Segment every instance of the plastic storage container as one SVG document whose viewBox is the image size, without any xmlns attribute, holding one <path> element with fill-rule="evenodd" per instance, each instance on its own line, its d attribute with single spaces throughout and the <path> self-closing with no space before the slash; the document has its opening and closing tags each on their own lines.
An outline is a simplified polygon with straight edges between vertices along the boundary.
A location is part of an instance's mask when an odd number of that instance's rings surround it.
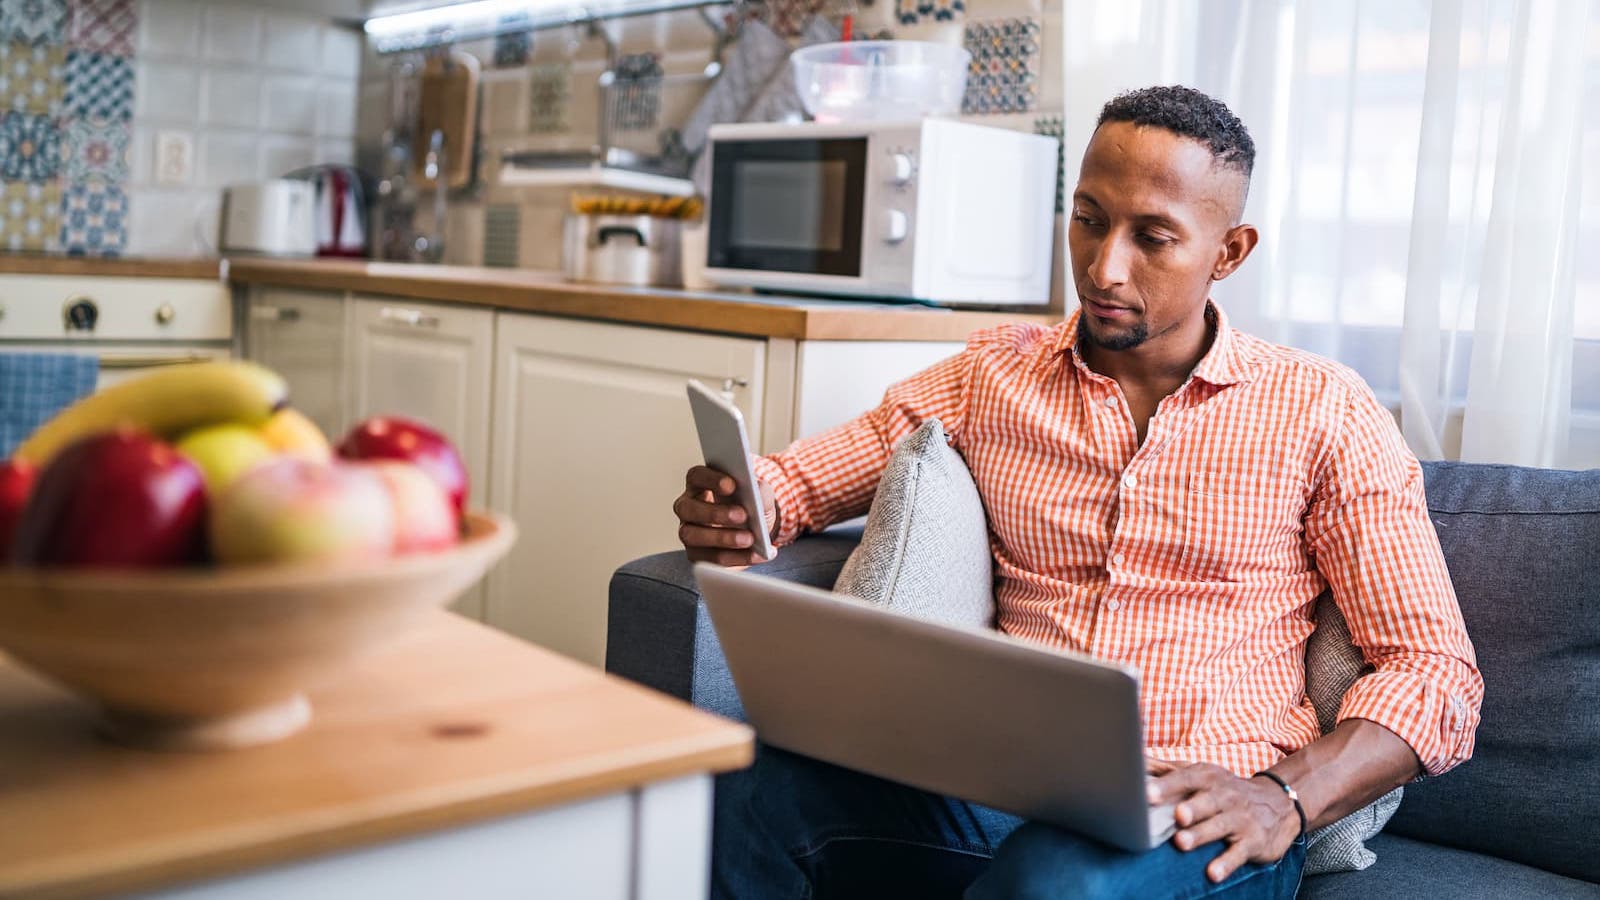
<svg viewBox="0 0 1600 900">
<path fill-rule="evenodd" d="M 822 44 L 796 50 L 791 56 L 797 88 L 805 110 L 819 122 L 906 120 L 960 113 L 971 55 L 961 47 L 945 44 L 909 41 L 859 41 Z"/>
</svg>

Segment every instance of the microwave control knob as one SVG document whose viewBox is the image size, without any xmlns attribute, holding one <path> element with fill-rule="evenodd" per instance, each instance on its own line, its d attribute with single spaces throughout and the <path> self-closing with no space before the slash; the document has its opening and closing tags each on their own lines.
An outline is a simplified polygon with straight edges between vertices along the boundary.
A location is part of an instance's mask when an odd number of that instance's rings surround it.
<svg viewBox="0 0 1600 900">
<path fill-rule="evenodd" d="M 884 238 L 888 243 L 896 244 L 905 240 L 909 232 L 909 220 L 907 215 L 903 210 L 891 209 L 886 212 L 884 220 Z"/>
<path fill-rule="evenodd" d="M 895 185 L 904 185 L 910 182 L 914 173 L 914 163 L 912 157 L 905 153 L 894 153 L 891 157 L 891 173 L 890 182 Z"/>
<path fill-rule="evenodd" d="M 84 331 L 91 332 L 95 330 L 99 313 L 98 307 L 93 300 L 87 297 L 79 296 L 68 299 L 63 311 L 65 330 L 70 331 Z"/>
</svg>

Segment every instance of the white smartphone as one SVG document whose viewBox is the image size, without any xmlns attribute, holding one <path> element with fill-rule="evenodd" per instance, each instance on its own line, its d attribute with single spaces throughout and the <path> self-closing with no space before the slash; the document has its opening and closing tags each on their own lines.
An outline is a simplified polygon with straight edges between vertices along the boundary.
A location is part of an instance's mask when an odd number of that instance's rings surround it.
<svg viewBox="0 0 1600 900">
<path fill-rule="evenodd" d="M 750 549 L 769 561 L 774 554 L 762 508 L 762 501 L 753 471 L 748 436 L 740 410 L 720 394 L 694 379 L 687 382 L 687 391 L 706 466 L 728 474 L 736 483 L 735 499 L 747 512 L 747 522 L 757 525 L 751 529 L 756 540 Z"/>
</svg>

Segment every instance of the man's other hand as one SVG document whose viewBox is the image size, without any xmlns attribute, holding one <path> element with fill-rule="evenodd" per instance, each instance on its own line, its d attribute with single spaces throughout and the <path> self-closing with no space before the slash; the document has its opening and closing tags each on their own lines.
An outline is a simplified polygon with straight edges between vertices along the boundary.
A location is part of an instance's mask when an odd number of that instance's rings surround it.
<svg viewBox="0 0 1600 900">
<path fill-rule="evenodd" d="M 673 509 L 680 522 L 679 537 L 691 561 L 708 561 L 724 566 L 744 566 L 767 561 L 753 550 L 754 536 L 746 511 L 734 499 L 736 488 L 735 480 L 723 472 L 704 466 L 696 466 L 687 471 L 685 492 L 674 501 Z M 776 518 L 772 494 L 766 483 L 758 483 L 766 521 L 759 526 L 769 528 Z"/>
<path fill-rule="evenodd" d="M 1157 776 L 1149 781 L 1148 792 L 1151 805 L 1174 803 L 1174 816 L 1178 829 L 1172 839 L 1176 847 L 1185 852 L 1219 840 L 1227 841 L 1229 847 L 1207 866 L 1207 877 L 1220 884 L 1246 862 L 1267 864 L 1281 859 L 1299 834 L 1300 822 L 1292 802 L 1280 786 L 1266 779 L 1244 779 L 1221 767 L 1208 764 L 1176 764 L 1163 773 L 1147 763 L 1147 769 Z"/>
</svg>

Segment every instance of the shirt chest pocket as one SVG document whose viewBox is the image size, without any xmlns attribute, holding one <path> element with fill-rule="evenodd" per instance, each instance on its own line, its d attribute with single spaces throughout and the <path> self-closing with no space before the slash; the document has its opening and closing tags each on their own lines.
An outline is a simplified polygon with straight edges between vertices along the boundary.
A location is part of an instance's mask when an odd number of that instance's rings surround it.
<svg viewBox="0 0 1600 900">
<path fill-rule="evenodd" d="M 1299 481 L 1269 475 L 1201 470 L 1189 473 L 1183 499 L 1184 540 L 1179 565 L 1184 572 L 1205 580 L 1232 581 L 1254 581 L 1304 572 L 1310 564 L 1301 539 L 1306 498 Z"/>
</svg>

